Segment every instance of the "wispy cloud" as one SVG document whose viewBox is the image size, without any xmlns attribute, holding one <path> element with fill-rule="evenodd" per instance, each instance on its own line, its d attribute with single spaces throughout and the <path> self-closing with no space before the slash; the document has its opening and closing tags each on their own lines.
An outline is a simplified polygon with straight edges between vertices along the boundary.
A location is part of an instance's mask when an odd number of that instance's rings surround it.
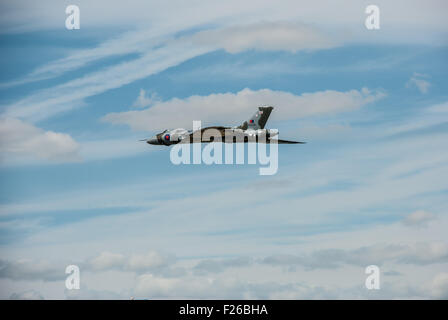
<svg viewBox="0 0 448 320">
<path fill-rule="evenodd" d="M 420 92 L 424 94 L 428 93 L 429 87 L 431 86 L 430 81 L 426 80 L 429 76 L 425 74 L 416 73 L 415 72 L 411 78 L 410 78 L 406 84 L 406 87 L 409 88 L 416 87 Z"/>
<path fill-rule="evenodd" d="M 387 262 L 395 262 L 421 265 L 443 263 L 448 262 L 448 244 L 442 243 L 419 243 L 411 245 L 378 245 L 359 248 L 349 251 L 337 249 L 328 249 L 315 251 L 308 255 L 299 256 L 295 255 L 273 255 L 264 259 L 263 263 L 280 266 L 301 266 L 309 269 L 324 268 L 333 268 L 340 267 L 344 264 L 351 264 L 361 266 L 366 266 L 372 264 L 381 265 Z"/>
<path fill-rule="evenodd" d="M 200 45 L 209 45 L 215 47 L 222 48 L 231 53 L 236 53 L 251 49 L 266 51 L 285 51 L 296 52 L 302 50 L 311 50 L 332 48 L 342 44 L 334 38 L 327 35 L 316 28 L 302 24 L 286 22 L 260 22 L 260 23 L 243 26 L 236 26 L 222 29 L 201 31 L 192 36 L 192 41 Z"/>
<path fill-rule="evenodd" d="M 145 90 L 144 89 L 140 89 L 140 91 L 139 95 L 133 104 L 132 107 L 139 108 L 144 108 L 149 106 L 159 101 L 160 101 L 160 99 L 157 95 L 156 93 L 153 93 L 149 96 L 147 96 L 147 94 Z"/>
<path fill-rule="evenodd" d="M 13 104 L 6 107 L 5 116 L 27 119 L 33 121 L 44 119 L 61 112 L 84 105 L 83 99 L 101 93 L 114 88 L 118 88 L 124 85 L 164 70 L 169 67 L 176 65 L 190 58 L 206 52 L 203 48 L 197 48 L 181 43 L 175 43 L 156 49 L 137 59 L 115 65 L 104 70 L 94 72 L 85 76 L 51 88 L 42 90 Z"/>
<path fill-rule="evenodd" d="M 232 27 L 211 31 L 212 35 L 202 32 L 177 38 L 166 36 L 162 39 L 151 39 L 151 32 L 130 36 L 131 40 L 124 37 L 102 44 L 96 48 L 79 52 L 61 60 L 49 64 L 35 71 L 29 78 L 55 76 L 106 56 L 132 52 L 137 52 L 141 54 L 139 58 L 112 66 L 103 70 L 90 73 L 82 77 L 51 88 L 42 90 L 13 104 L 6 107 L 6 116 L 29 119 L 34 122 L 58 113 L 83 105 L 83 100 L 87 98 L 149 76 L 181 63 L 196 56 L 225 47 L 232 52 L 254 48 L 262 50 L 287 50 L 320 49 L 334 46 L 334 40 L 327 38 L 313 29 L 299 24 L 258 24 L 238 27 Z M 228 48 L 230 41 L 221 41 L 213 32 L 228 34 L 229 39 L 237 35 L 244 45 L 237 48 Z M 273 36 L 276 32 L 285 33 L 284 37 Z M 291 45 L 291 43 L 300 43 L 300 45 Z M 149 36 L 149 41 L 143 40 Z M 274 29 L 267 33 L 267 29 Z"/>
<path fill-rule="evenodd" d="M 420 210 L 412 213 L 408 215 L 402 220 L 403 224 L 408 225 L 406 226 L 416 227 L 427 226 L 427 224 L 431 221 L 435 219 L 435 215 L 429 212 L 423 211 L 424 210 Z"/>
</svg>

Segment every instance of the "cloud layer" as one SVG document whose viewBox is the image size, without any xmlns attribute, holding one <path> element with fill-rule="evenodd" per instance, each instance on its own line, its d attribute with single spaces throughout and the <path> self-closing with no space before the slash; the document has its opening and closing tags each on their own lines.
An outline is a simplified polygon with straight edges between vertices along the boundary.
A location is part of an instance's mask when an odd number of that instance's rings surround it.
<svg viewBox="0 0 448 320">
<path fill-rule="evenodd" d="M 231 53 L 236 53 L 251 49 L 267 51 L 285 51 L 296 52 L 302 50 L 328 49 L 337 46 L 339 43 L 334 39 L 312 27 L 302 24 L 286 22 L 260 22 L 260 23 L 243 26 L 236 26 L 223 29 L 202 31 L 192 36 L 192 41 L 200 45 L 208 45 L 213 47 L 222 48 Z"/>
<path fill-rule="evenodd" d="M 123 255 L 118 253 L 105 252 L 80 263 L 82 289 L 78 292 L 65 292 L 67 299 L 99 299 L 103 298 L 118 299 L 129 299 L 131 295 L 138 298 L 153 299 L 167 298 L 172 299 L 229 299 L 312 299 L 369 298 L 428 298 L 445 299 L 448 293 L 447 273 L 438 273 L 431 277 L 420 288 L 415 282 L 404 286 L 400 282 L 401 273 L 394 271 L 386 272 L 391 267 L 402 269 L 406 265 L 446 264 L 448 260 L 448 248 L 446 244 L 425 242 L 408 245 L 388 244 L 345 250 L 335 249 L 317 250 L 301 256 L 279 255 L 264 257 L 242 257 L 211 259 L 195 259 L 194 263 L 185 263 L 165 254 L 152 250 L 142 254 Z M 0 278 L 20 281 L 25 280 L 32 285 L 37 281 L 51 282 L 62 287 L 65 279 L 64 264 L 39 261 L 0 261 Z M 356 281 L 349 281 L 345 284 L 343 278 L 337 281 L 338 286 L 313 284 L 307 279 L 317 270 L 324 269 L 333 277 L 344 270 L 345 264 L 352 265 L 351 270 L 361 276 L 354 277 Z M 383 279 L 381 292 L 372 293 L 362 287 L 364 267 L 371 264 L 375 264 L 380 266 Z M 124 272 L 135 274 L 125 288 L 121 287 L 121 293 L 96 286 L 93 280 L 99 277 L 113 278 L 118 282 Z M 32 289 L 12 294 L 10 299 L 42 299 L 44 295 Z"/>
<path fill-rule="evenodd" d="M 276 120 L 296 119 L 309 116 L 334 113 L 355 110 L 367 104 L 378 100 L 384 97 L 386 93 L 379 91 L 372 91 L 366 88 L 359 90 L 352 90 L 344 92 L 329 90 L 299 95 L 287 92 L 267 89 L 253 90 L 247 88 L 235 93 L 221 93 L 204 96 L 192 96 L 185 99 L 175 98 L 167 101 L 155 103 L 152 107 L 139 111 L 130 111 L 118 113 L 111 113 L 105 116 L 102 120 L 115 124 L 125 124 L 130 126 L 133 130 L 149 131 L 180 127 L 191 128 L 193 120 L 200 120 L 206 124 L 237 125 L 251 115 L 258 106 L 265 105 L 271 105 L 276 108 L 275 115 Z"/>
</svg>

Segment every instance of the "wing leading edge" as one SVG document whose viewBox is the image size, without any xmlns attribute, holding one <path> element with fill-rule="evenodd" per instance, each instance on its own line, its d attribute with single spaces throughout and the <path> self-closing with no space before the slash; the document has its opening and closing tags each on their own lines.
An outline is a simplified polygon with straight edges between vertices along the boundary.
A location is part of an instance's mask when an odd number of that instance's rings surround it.
<svg viewBox="0 0 448 320">
<path fill-rule="evenodd" d="M 297 141 L 293 141 L 278 139 L 269 139 L 269 143 L 274 143 L 270 141 L 274 141 L 272 140 L 278 141 L 275 143 L 282 144 L 305 144 L 306 142 Z"/>
</svg>

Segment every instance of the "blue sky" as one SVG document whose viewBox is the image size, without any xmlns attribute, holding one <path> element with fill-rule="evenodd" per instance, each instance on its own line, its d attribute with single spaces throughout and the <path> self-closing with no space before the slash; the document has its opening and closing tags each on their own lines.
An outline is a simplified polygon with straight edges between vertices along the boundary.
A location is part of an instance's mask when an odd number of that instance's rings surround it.
<svg viewBox="0 0 448 320">
<path fill-rule="evenodd" d="M 342 8 L 330 1 L 313 4 L 281 2 L 274 7 L 268 2 L 237 4 L 212 2 L 162 4 L 134 1 L 124 8 L 116 4 L 109 12 L 102 10 L 105 4 L 80 1 L 81 29 L 68 31 L 64 25 L 66 3 L 57 5 L 45 1 L 38 5 L 24 1 L 2 8 L 0 99 L 1 162 L 0 207 L 0 298 L 184 298 L 448 298 L 447 190 L 448 186 L 448 105 L 446 21 L 441 13 L 446 5 L 442 1 L 408 2 L 403 14 L 403 2 L 378 1 L 381 12 L 381 29 L 369 31 L 364 27 L 366 1 L 348 1 Z M 273 176 L 258 176 L 258 165 L 172 165 L 169 148 L 148 145 L 138 141 L 166 128 L 191 127 L 193 120 L 203 120 L 203 124 L 236 125 L 249 118 L 260 104 L 275 105 L 267 127 L 279 129 L 281 138 L 308 142 L 304 145 L 279 145 L 279 172 Z M 382 268 L 382 289 L 375 293 L 364 288 L 364 269 L 371 263 Z M 65 291 L 65 266 L 74 263 L 81 267 L 81 291 Z M 195 15 L 199 8 L 208 15 Z M 185 13 L 181 18 L 173 7 Z M 28 19 L 33 14 L 43 19 Z"/>
</svg>

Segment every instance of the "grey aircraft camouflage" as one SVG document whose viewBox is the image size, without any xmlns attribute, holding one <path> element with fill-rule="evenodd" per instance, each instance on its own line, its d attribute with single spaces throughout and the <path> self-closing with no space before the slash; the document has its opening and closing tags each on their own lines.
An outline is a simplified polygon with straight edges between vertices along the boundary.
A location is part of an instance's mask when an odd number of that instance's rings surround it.
<svg viewBox="0 0 448 320">
<path fill-rule="evenodd" d="M 278 135 L 278 130 L 265 129 L 266 123 L 273 109 L 273 106 L 261 106 L 258 110 L 248 121 L 244 121 L 240 126 L 233 127 L 213 126 L 204 128 L 194 131 L 181 128 L 165 130 L 148 139 L 141 140 L 153 145 L 163 145 L 167 146 L 180 143 L 209 143 L 215 141 L 215 137 L 221 136 L 221 142 L 232 143 L 241 143 L 254 142 L 267 143 L 290 144 L 302 144 L 306 142 L 282 140 L 274 137 Z M 199 130 L 201 131 L 199 135 Z"/>
</svg>

